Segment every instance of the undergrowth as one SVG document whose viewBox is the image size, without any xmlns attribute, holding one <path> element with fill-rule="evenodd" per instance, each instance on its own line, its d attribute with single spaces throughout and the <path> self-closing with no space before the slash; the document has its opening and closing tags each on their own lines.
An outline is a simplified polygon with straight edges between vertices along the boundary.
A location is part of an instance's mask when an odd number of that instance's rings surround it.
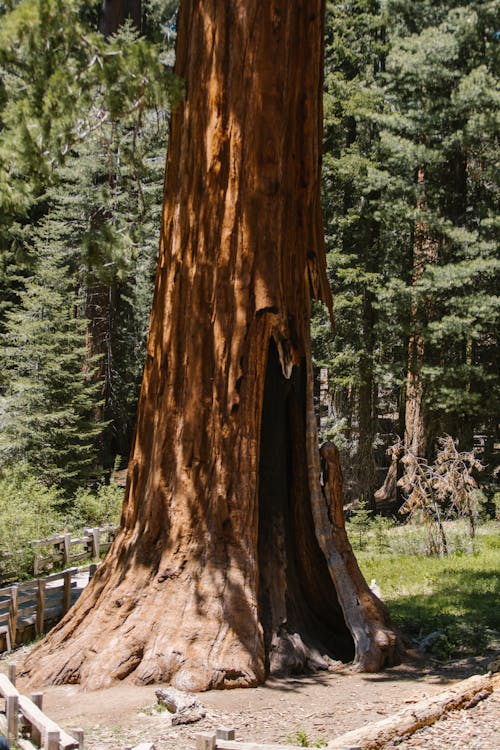
<svg viewBox="0 0 500 750">
<path fill-rule="evenodd" d="M 470 655 L 480 655 L 500 646 L 500 541 L 500 523 L 490 522 L 480 526 L 473 544 L 469 542 L 461 522 L 450 522 L 448 530 L 450 538 L 454 540 L 454 552 L 446 557 L 432 557 L 419 553 L 419 529 L 406 526 L 393 527 L 387 531 L 387 547 L 382 552 L 375 540 L 369 541 L 363 550 L 356 550 L 358 561 L 367 581 L 375 579 L 397 625 L 418 644 L 424 644 L 433 657 L 443 660 Z"/>
</svg>

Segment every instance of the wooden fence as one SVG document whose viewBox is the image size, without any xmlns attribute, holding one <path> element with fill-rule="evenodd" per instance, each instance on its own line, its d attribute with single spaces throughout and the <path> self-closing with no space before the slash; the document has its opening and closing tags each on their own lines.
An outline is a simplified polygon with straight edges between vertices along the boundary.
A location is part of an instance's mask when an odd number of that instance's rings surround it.
<svg viewBox="0 0 500 750">
<path fill-rule="evenodd" d="M 49 576 L 13 585 L 0 589 L 0 651 L 10 650 L 17 645 L 41 635 L 58 622 L 80 595 L 83 586 L 85 574 L 91 578 L 97 566 L 93 564 L 79 568 L 71 568 Z"/>
<path fill-rule="evenodd" d="M 20 694 L 16 688 L 16 670 L 14 664 L 10 664 L 8 676 L 0 673 L 0 694 L 4 702 L 4 709 L 0 714 L 0 723 L 5 731 L 10 742 L 14 743 L 23 750 L 34 750 L 39 747 L 48 750 L 83 750 L 84 734 L 82 729 L 74 729 L 71 736 L 43 713 L 43 693 L 33 693 L 30 698 Z"/>
<path fill-rule="evenodd" d="M 33 574 L 37 577 L 40 573 L 49 572 L 54 568 L 74 564 L 86 559 L 97 559 L 107 552 L 118 530 L 117 526 L 104 526 L 97 528 L 85 528 L 83 536 L 74 538 L 68 533 L 32 541 L 31 546 L 35 549 Z"/>
<path fill-rule="evenodd" d="M 84 560 L 99 558 L 107 552 L 117 532 L 119 527 L 109 525 L 97 528 L 86 528 L 81 536 L 75 538 L 69 533 L 61 534 L 29 542 L 29 546 L 33 549 L 33 576 L 37 577 L 51 572 L 55 569 L 76 564 Z M 12 567 L 11 555 L 7 553 L 0 553 L 0 560 L 2 564 L 0 570 L 0 585 L 15 582 L 17 577 Z"/>
<path fill-rule="evenodd" d="M 216 732 L 206 733 L 196 735 L 196 750 L 299 750 L 300 746 L 287 744 L 286 745 L 270 743 L 246 742 L 235 741 L 235 730 L 232 728 L 218 728 Z M 342 750 L 361 750 L 360 745 L 346 745 Z M 134 749 L 139 750 L 139 748 Z"/>
</svg>

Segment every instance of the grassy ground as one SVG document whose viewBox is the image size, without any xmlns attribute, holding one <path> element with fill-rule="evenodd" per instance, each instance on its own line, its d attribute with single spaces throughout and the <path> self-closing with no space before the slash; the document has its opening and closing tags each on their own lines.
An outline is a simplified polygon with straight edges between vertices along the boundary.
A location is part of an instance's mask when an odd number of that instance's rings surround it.
<svg viewBox="0 0 500 750">
<path fill-rule="evenodd" d="M 372 531 L 363 550 L 357 550 L 358 560 L 367 580 L 375 578 L 396 622 L 409 637 L 419 642 L 431 633 L 439 633 L 429 640 L 428 649 L 437 659 L 448 659 L 473 654 L 478 655 L 500 647 L 500 523 L 491 522 L 480 527 L 473 546 L 468 540 L 464 529 L 458 521 L 448 526 L 447 532 L 454 541 L 455 552 L 447 557 L 429 557 L 417 552 L 421 533 L 418 529 L 410 527 L 393 527 L 385 530 L 385 543 L 380 534 L 377 539 Z"/>
</svg>

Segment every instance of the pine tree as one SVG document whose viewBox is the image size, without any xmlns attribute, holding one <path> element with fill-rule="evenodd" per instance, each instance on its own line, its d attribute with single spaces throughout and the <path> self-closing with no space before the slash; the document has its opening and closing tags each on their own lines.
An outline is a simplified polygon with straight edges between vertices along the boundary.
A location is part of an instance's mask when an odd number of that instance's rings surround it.
<svg viewBox="0 0 500 750">
<path fill-rule="evenodd" d="M 85 319 L 78 314 L 81 302 L 71 274 L 67 248 L 68 232 L 64 214 L 55 209 L 46 218 L 34 237 L 34 251 L 40 256 L 36 275 L 24 280 L 19 305 L 8 313 L 1 351 L 4 391 L 0 404 L 2 434 L 1 451 L 2 464 L 23 460 L 36 467 L 38 475 L 48 484 L 59 484 L 70 492 L 84 478 L 96 473 L 96 439 L 103 427 L 91 421 L 96 398 L 96 385 L 92 382 L 91 371 L 85 368 Z"/>
</svg>

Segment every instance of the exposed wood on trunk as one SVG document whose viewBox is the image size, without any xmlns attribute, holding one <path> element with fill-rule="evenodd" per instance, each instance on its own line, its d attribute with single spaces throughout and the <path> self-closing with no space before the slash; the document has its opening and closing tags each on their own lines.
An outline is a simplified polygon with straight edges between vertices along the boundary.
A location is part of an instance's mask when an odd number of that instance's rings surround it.
<svg viewBox="0 0 500 750">
<path fill-rule="evenodd" d="M 397 492 L 398 470 L 399 460 L 401 455 L 402 445 L 399 437 L 397 442 L 388 449 L 387 452 L 391 458 L 391 462 L 385 478 L 384 483 L 375 493 L 374 496 L 377 503 L 395 503 L 397 500 Z"/>
<path fill-rule="evenodd" d="M 323 241 L 320 200 L 322 56 L 324 1 L 259 3 L 255 0 L 212 0 L 203 4 L 181 3 L 178 24 L 176 72 L 185 82 L 186 97 L 172 117 L 159 262 L 135 439 L 130 460 L 121 529 L 107 557 L 75 607 L 31 655 L 25 668 L 35 684 L 77 682 L 88 688 L 100 688 L 127 677 L 143 683 L 163 681 L 188 690 L 249 686 L 262 682 L 269 671 L 282 673 L 329 667 L 329 658 L 352 658 L 352 641 L 336 593 L 329 559 L 339 556 L 321 489 L 309 335 L 311 294 L 331 306 Z M 394 658 L 396 635 L 378 637 L 372 652 L 367 631 L 358 663 L 373 670 Z"/>
<path fill-rule="evenodd" d="M 410 707 L 404 709 L 389 717 L 344 734 L 329 742 L 327 747 L 333 750 L 340 750 L 348 746 L 357 746 L 361 748 L 371 749 L 382 748 L 388 741 L 411 734 L 419 729 L 432 724 L 438 720 L 447 712 L 466 707 L 488 697 L 493 689 L 493 683 L 490 675 L 482 676 L 476 675 L 456 684 L 451 688 L 435 696 L 421 700 Z"/>
<path fill-rule="evenodd" d="M 387 607 L 370 589 L 361 572 L 346 533 L 342 499 L 342 476 L 339 453 L 333 443 L 324 443 L 320 449 L 323 472 L 323 507 L 319 509 L 316 527 L 325 529 L 320 540 L 346 621 L 353 637 L 355 645 L 355 663 L 358 669 L 369 672 L 377 671 L 384 665 L 389 666 L 399 662 L 404 652 L 404 645 L 401 637 L 392 625 Z M 328 542 L 332 534 L 333 529 L 333 544 Z"/>
</svg>

